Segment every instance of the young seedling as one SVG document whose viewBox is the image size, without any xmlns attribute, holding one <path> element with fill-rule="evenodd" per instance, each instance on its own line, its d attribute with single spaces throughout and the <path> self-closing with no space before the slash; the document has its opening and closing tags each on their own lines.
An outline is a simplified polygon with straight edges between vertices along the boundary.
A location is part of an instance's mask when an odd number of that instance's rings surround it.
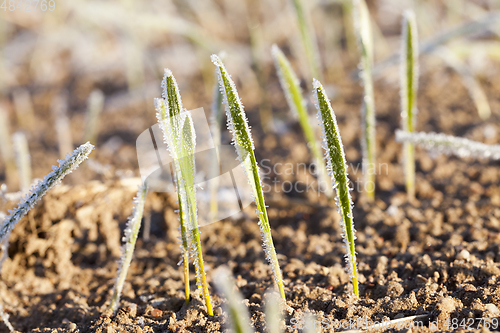
<svg viewBox="0 0 500 333">
<path fill-rule="evenodd" d="M 184 112 L 177 83 L 170 70 L 166 69 L 162 84 L 163 90 L 163 98 L 155 100 L 159 124 L 164 134 L 164 138 L 174 162 L 181 221 L 181 233 L 187 236 L 182 236 L 183 248 L 183 258 L 185 273 L 185 280 L 187 277 L 186 295 L 189 296 L 188 275 L 189 263 L 187 253 L 188 240 L 191 244 L 191 248 L 194 258 L 197 285 L 202 291 L 206 303 L 208 315 L 213 316 L 213 312 L 204 269 L 203 258 L 197 218 L 195 178 L 195 146 L 196 142 L 194 128 L 191 116 L 187 111 Z"/>
<path fill-rule="evenodd" d="M 53 99 L 51 107 L 53 114 L 55 118 L 55 124 L 58 141 L 59 148 L 59 152 L 62 159 L 69 152 L 73 150 L 72 136 L 71 132 L 71 128 L 67 113 L 68 105 L 68 96 L 67 92 L 62 92 Z"/>
<path fill-rule="evenodd" d="M 417 26 L 415 16 L 412 11 L 406 11 L 403 16 L 402 31 L 401 69 L 401 108 L 402 126 L 403 130 L 410 133 L 414 132 L 416 112 L 417 112 L 416 101 L 418 86 L 418 39 Z M 415 172 L 414 145 L 406 141 L 403 146 L 406 190 L 411 201 L 415 195 Z"/>
<path fill-rule="evenodd" d="M 373 201 L 375 190 L 375 174 L 371 169 L 375 168 L 375 116 L 374 93 L 372 73 L 373 61 L 373 42 L 370 17 L 368 9 L 364 0 L 354 0 L 354 5 L 353 9 L 355 26 L 358 38 L 358 43 L 361 54 L 361 61 L 360 65 L 361 71 L 360 75 L 364 86 L 364 92 L 362 112 L 362 152 L 363 150 L 362 158 L 363 170 L 366 194 L 369 200 Z"/>
<path fill-rule="evenodd" d="M 346 259 L 355 294 L 359 297 L 357 274 L 357 270 L 355 246 L 355 231 L 353 223 L 352 205 L 352 200 L 349 191 L 349 180 L 347 176 L 347 165 L 343 147 L 335 115 L 328 98 L 322 85 L 318 80 L 314 80 L 313 85 L 314 89 L 313 92 L 316 105 L 324 139 L 323 146 L 326 152 L 325 157 L 327 163 L 327 167 L 331 175 L 332 185 L 336 190 L 337 198 L 337 203 L 341 217 L 342 231 L 342 236 L 345 242 L 347 254 Z"/>
<path fill-rule="evenodd" d="M 475 105 L 481 119 L 486 120 L 491 116 L 491 109 L 486 95 L 480 84 L 471 70 L 462 60 L 446 47 L 441 47 L 433 53 L 438 56 L 450 67 L 459 74 L 465 87 L 468 91 L 471 98 Z"/>
<path fill-rule="evenodd" d="M 104 95 L 101 90 L 96 89 L 91 92 L 88 99 L 88 108 L 86 116 L 85 128 L 83 141 L 85 142 L 89 141 L 95 144 L 96 143 L 99 125 L 99 116 L 103 109 L 104 101 Z"/>
<path fill-rule="evenodd" d="M 254 147 L 248 122 L 240 99 L 234 83 L 227 72 L 225 66 L 217 55 L 212 55 L 211 60 L 217 68 L 221 92 L 223 96 L 228 120 L 228 127 L 233 135 L 233 142 L 250 184 L 253 190 L 254 199 L 258 207 L 259 225 L 263 238 L 266 256 L 273 271 L 274 279 L 282 298 L 285 299 L 283 280 L 281 271 L 272 238 L 270 225 L 269 222 L 258 168 L 254 153 Z"/>
<path fill-rule="evenodd" d="M 228 316 L 229 326 L 234 333 L 251 333 L 253 331 L 250 325 L 250 319 L 247 307 L 243 304 L 243 299 L 239 291 L 236 290 L 236 285 L 227 268 L 222 267 L 217 270 L 214 280 L 216 286 L 220 293 L 224 294 L 227 300 L 224 304 L 224 307 Z M 280 331 L 268 331 L 273 333 Z"/>
<path fill-rule="evenodd" d="M 59 161 L 59 167 L 53 167 L 53 171 L 46 175 L 43 180 L 32 186 L 30 192 L 21 200 L 16 209 L 9 211 L 10 215 L 5 218 L 3 223 L 0 227 L 0 244 L 24 215 L 25 216 L 28 212 L 35 204 L 39 200 L 53 187 L 59 183 L 65 176 L 75 170 L 88 156 L 94 148 L 94 146 L 87 142 L 76 149 L 63 160 Z"/>
<path fill-rule="evenodd" d="M 310 70 L 310 76 L 315 77 L 321 78 L 321 70 L 319 54 L 316 41 L 315 36 L 312 32 L 311 25 L 309 21 L 309 18 L 304 9 L 304 5 L 303 0 L 292 0 L 297 17 L 298 25 L 302 42 L 306 55 Z"/>
<path fill-rule="evenodd" d="M 294 115 L 297 116 L 307 142 L 317 166 L 319 179 L 326 184 L 325 193 L 329 198 L 333 197 L 333 191 L 328 184 L 329 183 L 325 165 L 321 151 L 310 122 L 305 100 L 303 98 L 299 80 L 285 56 L 279 48 L 274 44 L 272 47 L 272 54 L 280 83 L 285 95 L 289 107 Z"/>
<path fill-rule="evenodd" d="M 8 187 L 15 186 L 16 165 L 15 160 L 12 144 L 10 137 L 9 124 L 9 118 L 7 114 L 4 109 L 0 105 L 0 151 L 3 162 L 5 168 L 6 176 L 5 174 Z"/>
<path fill-rule="evenodd" d="M 25 129 L 31 131 L 34 127 L 36 123 L 34 114 L 33 105 L 30 94 L 28 90 L 24 88 L 18 88 L 13 91 L 13 100 L 17 117 L 17 120 L 20 126 Z"/>
<path fill-rule="evenodd" d="M 29 152 L 28 145 L 25 135 L 21 132 L 16 132 L 13 136 L 12 140 L 14 148 L 16 164 L 17 166 L 20 184 L 20 188 L 23 193 L 25 193 L 29 190 L 31 183 L 31 161 Z"/>
<path fill-rule="evenodd" d="M 500 145 L 490 145 L 458 137 L 447 135 L 440 133 L 426 133 L 422 132 L 412 133 L 396 130 L 396 141 L 401 142 L 409 142 L 423 147 L 428 150 L 447 155 L 454 155 L 463 158 L 478 158 L 494 160 L 500 160 Z"/>
<path fill-rule="evenodd" d="M 221 130 L 224 116 L 223 103 L 223 98 L 219 88 L 217 74 L 215 70 L 215 77 L 216 81 L 213 92 L 213 99 L 211 107 L 210 126 L 213 142 L 217 150 L 217 159 L 212 160 L 212 174 L 218 174 L 220 166 L 219 165 L 220 158 L 219 153 L 219 149 L 221 146 Z M 215 177 L 209 180 L 208 185 L 210 189 L 210 210 L 211 220 L 215 220 L 218 214 L 218 203 L 217 196 L 219 185 L 219 177 Z M 224 54 L 220 54 L 221 58 Z"/>
<path fill-rule="evenodd" d="M 282 304 L 282 300 L 277 292 L 273 291 L 273 292 L 267 294 L 265 300 L 265 306 L 266 320 L 267 332 L 279 333 L 283 331 L 282 322 L 283 318 L 282 307 L 281 309 Z"/>
<path fill-rule="evenodd" d="M 139 187 L 136 197 L 134 199 L 134 208 L 131 216 L 129 217 L 122 241 L 124 242 L 122 249 L 122 253 L 116 281 L 114 286 L 112 299 L 110 306 L 111 310 L 116 313 L 119 303 L 122 290 L 133 255 L 137 238 L 140 230 L 142 217 L 143 217 L 144 207 L 146 197 L 148 189 L 146 184 L 144 184 Z"/>
</svg>

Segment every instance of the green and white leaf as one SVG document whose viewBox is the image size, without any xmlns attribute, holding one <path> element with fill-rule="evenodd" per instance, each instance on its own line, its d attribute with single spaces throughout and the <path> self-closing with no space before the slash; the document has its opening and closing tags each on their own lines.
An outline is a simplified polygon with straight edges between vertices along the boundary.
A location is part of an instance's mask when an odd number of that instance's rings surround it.
<svg viewBox="0 0 500 333">
<path fill-rule="evenodd" d="M 415 144 L 435 153 L 457 156 L 463 158 L 472 158 L 496 160 L 500 160 L 500 145 L 489 145 L 464 138 L 447 135 L 440 133 L 427 133 L 421 132 L 413 133 L 396 130 L 396 141 L 401 142 L 408 142 Z"/>
<path fill-rule="evenodd" d="M 272 238 L 270 226 L 263 194 L 259 170 L 254 153 L 254 146 L 245 112 L 234 83 L 227 72 L 224 65 L 218 56 L 214 54 L 211 58 L 218 71 L 219 81 L 221 92 L 223 96 L 228 120 L 228 127 L 233 136 L 233 143 L 253 191 L 254 199 L 257 205 L 257 211 L 259 218 L 259 224 L 263 238 L 265 253 L 273 272 L 275 282 L 283 299 L 285 298 L 282 275 Z"/>
<path fill-rule="evenodd" d="M 122 247 L 122 255 L 113 291 L 113 294 L 110 306 L 111 309 L 115 314 L 119 305 L 120 297 L 127 274 L 133 255 L 137 238 L 140 230 L 144 209 L 145 201 L 148 189 L 146 184 L 139 186 L 137 194 L 134 200 L 134 206 L 132 214 L 129 218 L 124 232 L 124 236 L 122 240 L 124 244 Z"/>
<path fill-rule="evenodd" d="M 304 100 L 300 86 L 300 82 L 291 65 L 283 53 L 276 44 L 273 44 L 272 49 L 272 54 L 280 83 L 285 95 L 288 104 L 294 115 L 298 118 L 308 144 L 316 163 L 320 180 L 327 184 L 325 191 L 325 194 L 329 197 L 333 197 L 333 192 L 328 185 L 328 177 L 326 172 L 326 166 L 315 135 L 312 126 L 310 122 L 305 100 Z"/>
<path fill-rule="evenodd" d="M 357 33 L 359 47 L 361 54 L 361 71 L 360 75 L 364 86 L 364 92 L 362 112 L 362 148 L 363 172 L 365 180 L 365 188 L 370 186 L 367 190 L 368 199 L 374 200 L 375 180 L 374 173 L 368 172 L 369 167 L 375 165 L 375 150 L 376 146 L 375 137 L 376 127 L 373 80 L 372 76 L 373 60 L 373 41 L 369 11 L 364 0 L 354 0 L 353 13 L 354 17 L 355 29 Z"/>
<path fill-rule="evenodd" d="M 228 299 L 223 304 L 225 310 L 228 316 L 229 326 L 233 333 L 251 333 L 253 331 L 250 325 L 250 318 L 248 309 L 243 302 L 243 298 L 240 292 L 236 290 L 236 286 L 235 282 L 227 268 L 222 267 L 217 270 L 214 280 L 217 289 Z"/>
<path fill-rule="evenodd" d="M 27 214 L 30 209 L 34 207 L 35 203 L 39 200 L 53 187 L 59 183 L 68 174 L 75 170 L 83 161 L 87 159 L 94 147 L 93 145 L 88 142 L 75 149 L 70 155 L 69 152 L 64 160 L 59 160 L 59 166 L 57 167 L 53 166 L 53 171 L 46 175 L 43 180 L 32 186 L 30 192 L 25 196 L 14 210 L 10 210 L 8 216 L 4 219 L 3 223 L 0 227 L 0 243 L 2 243 L 6 237 L 23 216 Z"/>
<path fill-rule="evenodd" d="M 416 104 L 418 87 L 418 78 L 419 74 L 418 61 L 419 54 L 418 49 L 418 35 L 416 19 L 414 13 L 409 10 L 403 14 L 402 33 L 401 66 L 401 109 L 402 127 L 404 131 L 410 132 L 414 132 L 416 114 L 417 110 Z M 415 194 L 415 171 L 414 146 L 410 143 L 405 143 L 403 146 L 406 189 L 410 198 L 413 198 Z"/>
<path fill-rule="evenodd" d="M 318 111 L 318 118 L 322 127 L 323 139 L 323 147 L 326 151 L 325 158 L 327 162 L 327 167 L 330 173 L 332 184 L 336 191 L 337 197 L 336 196 L 337 203 L 341 217 L 342 233 L 347 252 L 346 259 L 355 294 L 359 296 L 357 274 L 357 270 L 355 246 L 355 231 L 353 221 L 352 207 L 353 207 L 349 186 L 349 180 L 347 176 L 347 165 L 343 147 L 335 115 L 328 98 L 323 87 L 319 81 L 315 80 L 313 81 L 315 105 Z"/>
</svg>

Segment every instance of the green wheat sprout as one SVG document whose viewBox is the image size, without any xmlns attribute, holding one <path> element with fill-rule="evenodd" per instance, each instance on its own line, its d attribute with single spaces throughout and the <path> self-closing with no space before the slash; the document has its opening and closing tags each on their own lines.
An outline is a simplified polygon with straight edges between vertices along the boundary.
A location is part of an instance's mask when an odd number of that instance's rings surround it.
<svg viewBox="0 0 500 333">
<path fill-rule="evenodd" d="M 313 92 L 319 120 L 322 128 L 323 138 L 323 147 L 326 151 L 325 158 L 327 162 L 327 166 L 331 176 L 333 186 L 336 190 L 337 195 L 336 199 L 341 217 L 342 230 L 342 234 L 346 247 L 347 254 L 346 259 L 355 294 L 359 296 L 358 286 L 356 256 L 355 247 L 355 231 L 353 223 L 352 205 L 352 200 L 349 191 L 349 180 L 347 176 L 347 165 L 343 147 L 335 115 L 328 98 L 322 85 L 318 80 L 314 80 L 313 85 L 314 89 Z"/>
<path fill-rule="evenodd" d="M 282 300 L 277 292 L 273 290 L 273 291 L 267 294 L 265 298 L 265 308 L 266 320 L 267 332 L 279 333 L 283 332 L 282 321 L 283 321 Z"/>
<path fill-rule="evenodd" d="M 86 116 L 85 128 L 84 135 L 84 142 L 88 141 L 96 143 L 97 139 L 99 124 L 99 117 L 103 109 L 104 103 L 104 93 L 100 90 L 96 89 L 91 92 L 88 98 L 88 110 Z"/>
<path fill-rule="evenodd" d="M 414 132 L 417 109 L 416 105 L 418 86 L 418 78 L 419 74 L 418 61 L 418 36 L 416 19 L 414 13 L 409 10 L 404 13 L 402 27 L 401 73 L 401 110 L 402 126 L 403 130 L 410 133 Z M 403 146 L 404 156 L 405 183 L 407 192 L 410 199 L 415 198 L 415 168 L 414 145 L 406 141 Z"/>
<path fill-rule="evenodd" d="M 25 193 L 29 190 L 31 183 L 32 178 L 31 173 L 31 161 L 29 152 L 28 143 L 26 137 L 23 132 L 16 132 L 12 137 L 15 158 L 18 171 L 21 192 Z"/>
<path fill-rule="evenodd" d="M 181 232 L 186 298 L 186 302 L 189 302 L 189 251 L 188 242 L 191 242 L 191 251 L 194 257 L 194 264 L 196 272 L 196 281 L 203 294 L 209 315 L 213 316 L 213 312 L 204 269 L 202 250 L 197 219 L 196 190 L 194 182 L 195 172 L 194 156 L 196 140 L 191 115 L 183 109 L 182 102 L 177 83 L 171 71 L 166 69 L 162 85 L 163 91 L 162 98 L 155 99 L 158 120 L 163 132 L 165 142 L 168 146 L 170 154 L 174 161 L 176 182 L 179 202 L 179 212 L 181 224 Z"/>
<path fill-rule="evenodd" d="M 319 179 L 326 184 L 329 184 L 326 168 L 320 148 L 314 133 L 313 128 L 310 122 L 305 100 L 304 100 L 300 86 L 300 82 L 290 63 L 277 45 L 273 44 L 272 49 L 272 54 L 280 83 L 285 95 L 288 104 L 293 114 L 297 116 L 312 154 L 317 166 Z M 329 198 L 333 197 L 333 192 L 330 186 L 325 186 L 325 193 Z"/>
<path fill-rule="evenodd" d="M 500 145 L 489 145 L 464 138 L 447 135 L 440 133 L 427 133 L 421 132 L 411 133 L 398 130 L 396 132 L 396 141 L 401 142 L 409 142 L 421 146 L 426 149 L 435 152 L 447 155 L 454 155 L 463 158 L 474 158 L 496 160 L 500 160 Z"/>
<path fill-rule="evenodd" d="M 362 151 L 363 149 L 362 159 L 365 188 L 367 196 L 370 200 L 374 200 L 375 186 L 375 174 L 368 169 L 375 167 L 375 157 L 376 142 L 375 131 L 376 122 L 375 115 L 374 92 L 372 72 L 373 64 L 373 41 L 369 11 L 364 0 L 354 0 L 353 14 L 354 16 L 355 29 L 358 37 L 358 43 L 361 54 L 361 61 L 360 65 L 361 71 L 360 75 L 364 86 L 364 92 L 362 112 L 362 121 L 363 125 L 362 132 Z"/>
<path fill-rule="evenodd" d="M 293 5 L 297 16 L 297 20 L 300 32 L 301 39 L 303 44 L 309 66 L 310 70 L 310 75 L 313 77 L 317 77 L 321 78 L 321 70 L 319 53 L 317 43 L 314 35 L 311 30 L 311 24 L 309 18 L 306 13 L 304 9 L 304 5 L 303 0 L 293 0 Z"/>
<path fill-rule="evenodd" d="M 248 309 L 243 302 L 243 298 L 240 292 L 234 288 L 236 288 L 235 282 L 228 269 L 224 267 L 220 267 L 216 272 L 214 279 L 215 284 L 220 293 L 224 294 L 227 300 L 224 304 L 224 307 L 228 315 L 229 326 L 234 333 L 251 333 L 253 331 L 250 325 L 250 319 Z M 272 333 L 276 331 L 268 331 Z"/>
<path fill-rule="evenodd" d="M 75 170 L 88 156 L 95 147 L 88 142 L 75 149 L 72 153 L 67 155 L 65 159 L 59 161 L 59 167 L 53 166 L 53 171 L 46 175 L 43 180 L 32 186 L 30 192 L 23 198 L 15 209 L 9 211 L 9 215 L 5 218 L 3 223 L 0 228 L 0 243 L 4 242 L 4 239 L 11 231 L 21 218 L 27 214 L 30 209 L 34 207 L 35 203 L 43 197 L 50 189 L 56 185 L 68 174 Z"/>
<path fill-rule="evenodd" d="M 228 127 L 233 136 L 233 142 L 250 184 L 253 190 L 253 196 L 258 208 L 259 226 L 261 230 L 266 257 L 270 264 L 273 271 L 274 280 L 279 290 L 281 297 L 285 300 L 285 295 L 282 275 L 272 238 L 270 226 L 263 194 L 259 170 L 254 153 L 254 147 L 249 126 L 244 109 L 234 83 L 227 72 L 224 65 L 218 56 L 214 54 L 211 58 L 212 61 L 217 68 L 221 92 L 223 96 L 228 120 Z"/>
<path fill-rule="evenodd" d="M 114 286 L 112 299 L 111 301 L 110 308 L 115 314 L 119 305 L 120 297 L 127 274 L 133 255 L 137 238 L 140 230 L 142 217 L 143 217 L 144 207 L 146 197 L 148 189 L 146 184 L 144 184 L 139 187 L 136 197 L 134 199 L 134 208 L 131 216 L 129 217 L 122 241 L 124 242 L 122 249 L 122 255 L 116 281 Z"/>
</svg>

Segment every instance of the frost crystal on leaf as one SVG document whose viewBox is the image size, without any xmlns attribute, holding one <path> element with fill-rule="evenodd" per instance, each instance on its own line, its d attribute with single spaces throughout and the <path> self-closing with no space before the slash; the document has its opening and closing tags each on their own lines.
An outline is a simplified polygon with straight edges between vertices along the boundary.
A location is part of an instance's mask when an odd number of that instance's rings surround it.
<svg viewBox="0 0 500 333">
<path fill-rule="evenodd" d="M 76 149 L 63 160 L 59 160 L 59 167 L 53 167 L 53 171 L 46 175 L 43 180 L 40 181 L 32 187 L 29 193 L 21 200 L 16 209 L 9 211 L 10 215 L 5 218 L 3 223 L 0 228 L 0 243 L 4 241 L 4 239 L 19 221 L 35 204 L 39 200 L 53 187 L 59 183 L 65 176 L 75 170 L 88 156 L 94 148 L 94 146 L 88 142 L 87 142 Z"/>
</svg>

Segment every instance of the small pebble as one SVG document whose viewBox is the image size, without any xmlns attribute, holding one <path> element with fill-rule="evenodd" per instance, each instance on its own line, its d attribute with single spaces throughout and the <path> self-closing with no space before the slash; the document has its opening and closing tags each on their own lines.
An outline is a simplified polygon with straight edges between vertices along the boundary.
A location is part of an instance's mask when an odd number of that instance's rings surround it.
<svg viewBox="0 0 500 333">
<path fill-rule="evenodd" d="M 440 300 L 437 304 L 437 308 L 441 311 L 446 313 L 450 313 L 454 311 L 456 307 L 456 303 L 454 299 L 453 298 L 448 296 Z"/>
<path fill-rule="evenodd" d="M 464 249 L 458 253 L 456 257 L 456 259 L 460 260 L 464 260 L 468 261 L 470 257 L 470 253 L 466 250 Z"/>
<path fill-rule="evenodd" d="M 158 309 L 152 309 L 150 313 L 153 317 L 157 318 L 162 316 L 162 311 Z"/>
</svg>

